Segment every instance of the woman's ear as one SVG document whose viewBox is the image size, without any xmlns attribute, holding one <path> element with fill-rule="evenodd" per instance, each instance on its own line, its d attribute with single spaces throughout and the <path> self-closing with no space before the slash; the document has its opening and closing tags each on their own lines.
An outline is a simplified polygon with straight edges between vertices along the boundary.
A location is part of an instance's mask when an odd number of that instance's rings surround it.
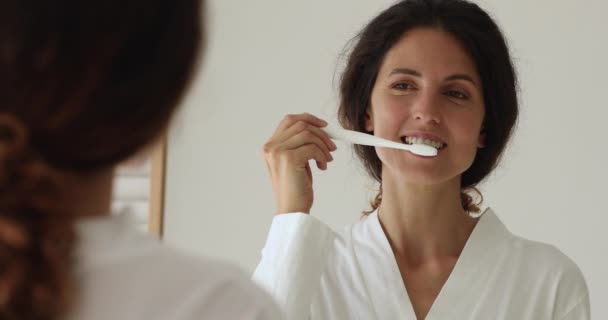
<svg viewBox="0 0 608 320">
<path fill-rule="evenodd" d="M 480 149 L 485 147 L 486 137 L 486 131 L 484 127 L 482 127 L 478 139 L 478 148 L 480 148 Z"/>
<path fill-rule="evenodd" d="M 368 132 L 372 132 L 374 131 L 373 120 L 373 116 L 371 108 L 371 106 L 367 108 L 365 119 L 365 130 Z"/>
</svg>

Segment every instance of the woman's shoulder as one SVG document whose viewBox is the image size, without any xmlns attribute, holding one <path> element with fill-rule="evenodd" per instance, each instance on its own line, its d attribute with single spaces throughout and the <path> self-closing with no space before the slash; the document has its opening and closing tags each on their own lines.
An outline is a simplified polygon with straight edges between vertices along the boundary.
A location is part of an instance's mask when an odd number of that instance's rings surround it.
<svg viewBox="0 0 608 320">
<path fill-rule="evenodd" d="M 129 302 L 125 310 L 115 309 L 117 319 L 122 314 L 134 314 L 149 315 L 141 319 L 193 319 L 197 318 L 264 319 L 275 319 L 278 314 L 277 308 L 265 292 L 256 286 L 242 270 L 232 264 L 209 258 L 190 256 L 176 249 L 159 244 L 152 244 L 145 253 L 131 256 L 89 270 L 82 276 L 84 302 L 89 301 L 89 309 L 101 310 L 115 307 L 111 306 L 122 299 Z M 86 312 L 91 315 L 100 312 Z M 108 310 L 102 312 L 107 315 Z"/>
<path fill-rule="evenodd" d="M 513 235 L 508 244 L 512 251 L 520 255 L 528 261 L 540 263 L 543 265 L 552 266 L 561 269 L 569 269 L 578 268 L 574 260 L 567 255 L 557 247 L 551 244 L 539 241 L 531 240 L 517 235 Z"/>
<path fill-rule="evenodd" d="M 89 253 L 78 255 L 77 279 L 80 285 L 81 303 L 76 311 L 76 319 L 105 319 L 109 318 L 130 319 L 194 319 L 199 318 L 262 319 L 264 314 L 269 319 L 275 319 L 278 315 L 275 305 L 265 292 L 256 286 L 242 270 L 232 264 L 205 257 L 196 257 L 164 244 L 147 235 L 123 228 L 103 228 L 103 236 L 95 230 L 88 228 L 93 234 L 82 234 L 81 252 L 85 250 Z M 255 316 L 247 317 L 247 313 Z"/>
<path fill-rule="evenodd" d="M 367 256 L 367 254 L 378 255 L 386 253 L 387 249 L 390 251 L 389 245 L 385 238 L 377 216 L 374 211 L 372 214 L 359 216 L 350 223 L 337 228 L 330 249 L 330 269 L 339 266 L 346 266 L 350 267 L 357 262 L 356 260 Z"/>
<path fill-rule="evenodd" d="M 191 305 L 185 308 L 193 315 L 202 315 L 211 319 L 215 318 L 246 319 L 276 319 L 279 311 L 267 293 L 252 282 L 249 275 L 233 264 L 208 257 L 193 257 L 185 254 L 178 250 L 168 247 L 164 247 L 153 260 L 159 264 L 150 271 L 150 276 L 157 276 L 153 279 L 163 278 L 156 286 L 161 290 L 174 287 L 173 294 L 192 301 Z M 169 270 L 173 270 L 169 275 Z"/>
<path fill-rule="evenodd" d="M 513 233 L 504 226 L 496 214 L 491 209 L 487 209 L 490 216 L 489 221 L 493 218 L 493 222 L 485 223 L 489 225 L 492 224 L 501 226 L 496 226 L 488 227 L 488 230 L 502 235 L 496 237 L 496 239 L 502 239 L 505 241 L 496 241 L 497 245 L 503 244 L 506 250 L 503 252 L 507 253 L 512 261 L 519 261 L 526 264 L 530 268 L 541 270 L 553 273 L 562 273 L 583 276 L 574 260 L 557 247 L 551 244 L 527 238 Z"/>
<path fill-rule="evenodd" d="M 578 286 L 586 291 L 586 287 L 584 275 L 575 261 L 556 246 L 544 242 L 536 241 L 513 235 L 508 244 L 510 252 L 510 256 L 526 265 L 530 272 L 535 272 L 546 274 L 554 279 L 558 279 L 564 284 L 568 284 L 568 286 Z"/>
<path fill-rule="evenodd" d="M 571 258 L 554 245 L 526 238 L 511 232 L 503 223 L 497 214 L 491 208 L 487 208 L 481 217 L 473 233 L 474 239 L 481 244 L 477 245 L 479 253 L 483 250 L 496 251 L 496 258 L 506 259 L 506 261 L 525 265 L 531 271 L 537 271 L 548 272 L 554 274 L 563 274 L 582 275 L 579 268 L 572 258 Z"/>
<path fill-rule="evenodd" d="M 514 235 L 509 244 L 510 253 L 508 254 L 515 263 L 505 263 L 506 268 L 510 267 L 517 268 L 517 272 L 524 279 L 522 285 L 530 287 L 528 292 L 549 292 L 556 308 L 556 314 L 564 315 L 574 311 L 588 314 L 589 308 L 589 293 L 587 284 L 583 273 L 575 261 L 554 245 L 527 239 Z"/>
<path fill-rule="evenodd" d="M 499 247 L 496 248 L 497 252 L 493 255 L 501 266 L 501 273 L 517 275 L 519 284 L 525 287 L 528 292 L 548 292 L 555 301 L 554 305 L 558 306 L 556 312 L 562 315 L 575 308 L 581 308 L 588 311 L 589 296 L 587 284 L 583 273 L 575 261 L 556 246 L 546 243 L 525 238 L 507 231 L 507 236 L 502 243 L 504 250 Z"/>
<path fill-rule="evenodd" d="M 383 233 L 378 220 L 377 211 L 372 212 L 372 213 L 364 215 L 359 215 L 358 219 L 339 228 L 336 233 L 336 241 L 338 242 L 351 244 L 361 238 L 365 239 L 366 242 L 368 238 L 375 238 L 383 234 Z"/>
</svg>

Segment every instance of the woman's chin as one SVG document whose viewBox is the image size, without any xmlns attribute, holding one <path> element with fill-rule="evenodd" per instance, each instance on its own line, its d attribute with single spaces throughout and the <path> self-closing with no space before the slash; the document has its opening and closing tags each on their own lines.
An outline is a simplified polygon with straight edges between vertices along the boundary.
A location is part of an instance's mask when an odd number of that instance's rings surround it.
<svg viewBox="0 0 608 320">
<path fill-rule="evenodd" d="M 444 184 L 456 178 L 460 175 L 459 171 L 452 168 L 446 168 L 443 166 L 433 166 L 408 163 L 401 163 L 397 166 L 383 166 L 383 180 L 387 174 L 393 177 L 394 180 L 415 185 L 437 185 Z"/>
<path fill-rule="evenodd" d="M 409 184 L 422 185 L 434 185 L 443 183 L 451 178 L 437 170 L 430 170 L 423 168 L 401 168 L 393 172 L 388 173 L 396 178 L 394 179 L 401 182 L 405 182 Z"/>
</svg>

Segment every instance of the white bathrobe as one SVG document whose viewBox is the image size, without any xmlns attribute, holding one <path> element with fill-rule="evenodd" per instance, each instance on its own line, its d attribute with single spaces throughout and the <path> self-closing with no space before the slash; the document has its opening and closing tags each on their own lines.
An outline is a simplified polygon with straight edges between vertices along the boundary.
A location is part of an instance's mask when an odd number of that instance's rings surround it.
<svg viewBox="0 0 608 320">
<path fill-rule="evenodd" d="M 74 320 L 235 320 L 272 320 L 283 319 L 273 301 L 264 291 L 254 284 L 244 272 L 231 265 L 204 258 L 193 258 L 163 244 L 147 235 L 136 232 L 135 222 L 130 214 L 124 213 L 117 216 L 110 216 L 81 218 L 76 227 L 78 235 L 78 244 L 76 249 L 74 275 L 78 288 L 75 302 L 67 319 Z"/>
<path fill-rule="evenodd" d="M 376 211 L 369 216 L 337 233 L 314 217 L 301 213 L 280 214 L 274 218 L 262 256 L 253 278 L 274 296 L 286 313 L 289 320 L 310 319 L 370 320 L 417 319 L 389 243 L 382 229 Z M 591 318 L 588 291 L 583 275 L 575 263 L 553 246 L 527 240 L 516 236 L 509 232 L 492 210 L 488 208 L 480 218 L 453 270 L 426 317 L 427 320 L 462 320 L 469 319 L 490 320 L 578 320 Z"/>
</svg>

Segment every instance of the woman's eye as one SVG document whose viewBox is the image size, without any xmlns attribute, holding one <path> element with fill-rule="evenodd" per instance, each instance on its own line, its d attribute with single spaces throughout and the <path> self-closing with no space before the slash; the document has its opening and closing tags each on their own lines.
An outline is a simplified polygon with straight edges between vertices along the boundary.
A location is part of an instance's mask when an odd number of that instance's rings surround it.
<svg viewBox="0 0 608 320">
<path fill-rule="evenodd" d="M 451 97 L 453 97 L 459 99 L 467 99 L 468 97 L 466 94 L 460 91 L 452 90 L 448 90 L 446 94 Z"/>
<path fill-rule="evenodd" d="M 392 86 L 393 89 L 404 90 L 414 89 L 413 88 L 413 86 L 409 85 L 411 84 L 403 83 L 398 83 Z"/>
</svg>

